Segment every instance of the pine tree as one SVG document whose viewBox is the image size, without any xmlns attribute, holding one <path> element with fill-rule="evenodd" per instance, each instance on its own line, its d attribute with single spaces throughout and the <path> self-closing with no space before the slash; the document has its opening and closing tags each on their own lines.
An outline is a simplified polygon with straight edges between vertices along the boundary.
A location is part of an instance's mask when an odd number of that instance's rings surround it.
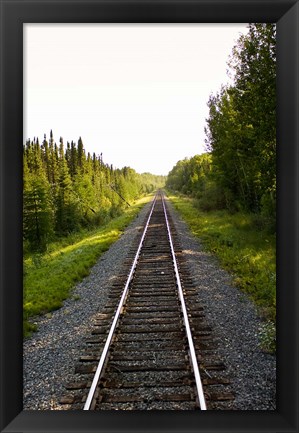
<svg viewBox="0 0 299 433">
<path fill-rule="evenodd" d="M 24 239 L 28 242 L 30 250 L 42 252 L 46 250 L 48 242 L 50 241 L 53 235 L 53 217 L 50 188 L 46 178 L 38 152 L 36 152 L 36 165 L 35 170 L 30 173 L 26 155 L 24 155 L 24 181 L 23 204 L 23 233 Z"/>
<path fill-rule="evenodd" d="M 86 160 L 84 147 L 83 144 L 81 137 L 79 137 L 77 151 L 77 161 L 78 171 L 81 173 L 83 173 L 85 169 L 85 160 Z"/>
<path fill-rule="evenodd" d="M 72 183 L 67 164 L 64 152 L 63 138 L 60 138 L 59 154 L 58 169 L 58 180 L 56 200 L 56 232 L 62 234 L 67 234 L 70 232 L 74 231 L 77 226 L 76 216 L 76 199 L 73 192 Z"/>
</svg>

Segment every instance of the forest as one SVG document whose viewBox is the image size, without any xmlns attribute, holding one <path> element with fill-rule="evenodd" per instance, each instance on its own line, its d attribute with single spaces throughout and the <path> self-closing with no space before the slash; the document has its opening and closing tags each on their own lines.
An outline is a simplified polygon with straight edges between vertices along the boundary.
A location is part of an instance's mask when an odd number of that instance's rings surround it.
<svg viewBox="0 0 299 433">
<path fill-rule="evenodd" d="M 169 189 L 195 197 L 200 208 L 205 211 L 226 209 L 232 212 L 243 211 L 257 215 L 273 232 L 275 228 L 276 190 L 276 30 L 275 24 L 258 24 L 248 24 L 248 34 L 240 36 L 232 51 L 228 64 L 232 84 L 224 86 L 217 92 L 211 94 L 208 102 L 209 116 L 206 120 L 206 153 L 178 161 L 169 174 L 166 184 Z"/>
<path fill-rule="evenodd" d="M 101 226 L 113 218 L 120 215 L 124 209 L 128 208 L 132 202 L 143 195 L 151 192 L 164 185 L 166 177 L 153 175 L 149 173 L 140 174 L 130 167 L 116 168 L 109 164 L 104 163 L 102 154 L 98 155 L 86 153 L 81 137 L 75 142 L 67 143 L 65 149 L 62 136 L 58 145 L 55 141 L 51 130 L 49 140 L 47 140 L 46 134 L 41 144 L 38 138 L 27 141 L 23 148 L 23 224 L 24 252 L 44 252 L 51 241 L 66 236 L 83 228 L 92 228 Z"/>
<path fill-rule="evenodd" d="M 232 85 L 222 86 L 218 92 L 211 94 L 208 102 L 209 116 L 206 120 L 206 153 L 179 161 L 168 174 L 166 184 L 168 189 L 195 197 L 201 209 L 206 211 L 224 209 L 231 212 L 244 211 L 258 215 L 275 231 L 276 188 L 276 24 L 248 24 L 248 33 L 240 36 L 228 61 L 228 73 L 232 80 Z M 86 153 L 82 139 L 64 145 L 62 136 L 56 144 L 51 130 L 49 139 L 45 136 L 41 143 L 38 138 L 27 141 L 24 147 L 24 191 L 23 228 L 25 251 L 45 251 L 49 242 L 55 238 L 67 235 L 82 228 L 100 226 L 119 214 L 137 198 L 164 185 L 166 177 L 146 173 L 140 174 L 130 167 L 116 168 L 104 162 L 102 155 Z"/>
</svg>

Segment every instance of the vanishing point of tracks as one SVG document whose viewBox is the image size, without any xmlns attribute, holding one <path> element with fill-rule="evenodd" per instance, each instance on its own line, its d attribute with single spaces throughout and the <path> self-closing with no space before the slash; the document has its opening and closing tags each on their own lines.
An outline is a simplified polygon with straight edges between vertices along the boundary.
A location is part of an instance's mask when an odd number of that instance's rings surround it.
<svg viewBox="0 0 299 433">
<path fill-rule="evenodd" d="M 174 227 L 169 217 L 163 194 L 158 193 L 154 199 L 138 245 L 135 251 L 130 253 L 126 266 L 130 263 L 127 271 L 120 275 L 111 292 L 109 302 L 104 313 L 99 315 L 92 336 L 87 342 L 87 351 L 81 358 L 76 370 L 80 375 L 80 380 L 66 386 L 71 394 L 62 399 L 62 403 L 71 404 L 74 409 L 95 410 L 109 410 L 113 409 L 130 410 L 165 409 L 185 410 L 228 409 L 233 398 L 229 390 L 229 380 L 225 374 L 225 366 L 215 355 L 215 344 L 212 337 L 212 331 L 205 320 L 203 309 L 197 299 L 197 292 L 188 273 L 180 247 L 176 239 Z"/>
</svg>

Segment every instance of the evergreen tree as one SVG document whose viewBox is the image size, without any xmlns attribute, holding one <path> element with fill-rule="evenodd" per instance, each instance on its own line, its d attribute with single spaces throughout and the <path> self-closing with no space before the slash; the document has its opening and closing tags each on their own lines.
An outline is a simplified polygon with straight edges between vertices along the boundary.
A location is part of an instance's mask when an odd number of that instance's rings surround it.
<svg viewBox="0 0 299 433">
<path fill-rule="evenodd" d="M 42 252 L 46 250 L 49 240 L 51 240 L 53 233 L 53 216 L 50 189 L 44 172 L 42 168 L 42 164 L 36 146 L 36 163 L 35 170 L 31 172 L 29 169 L 26 155 L 24 155 L 24 170 L 23 174 L 24 178 L 23 209 L 23 233 L 24 239 L 28 242 L 30 251 L 38 251 Z"/>
<path fill-rule="evenodd" d="M 78 141 L 77 154 L 77 161 L 78 171 L 81 173 L 83 173 L 85 168 L 85 160 L 86 160 L 85 156 L 85 152 L 83 144 L 81 137 L 80 137 Z"/>
<path fill-rule="evenodd" d="M 66 234 L 72 231 L 76 228 L 77 224 L 76 217 L 76 201 L 72 189 L 72 183 L 67 164 L 64 152 L 63 138 L 60 138 L 59 154 L 58 167 L 58 180 L 56 200 L 56 232 L 62 234 Z"/>
</svg>

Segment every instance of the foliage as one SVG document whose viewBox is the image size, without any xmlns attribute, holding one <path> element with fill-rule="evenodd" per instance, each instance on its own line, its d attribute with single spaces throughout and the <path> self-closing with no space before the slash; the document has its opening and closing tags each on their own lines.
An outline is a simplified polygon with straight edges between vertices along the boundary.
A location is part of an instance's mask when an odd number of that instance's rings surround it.
<svg viewBox="0 0 299 433">
<path fill-rule="evenodd" d="M 229 64 L 234 81 L 232 86 L 223 87 L 216 95 L 211 95 L 208 102 L 209 112 L 206 130 L 206 141 L 207 149 L 212 153 L 214 178 L 219 188 L 230 193 L 237 207 L 253 212 L 266 214 L 273 221 L 275 217 L 276 187 L 276 91 L 276 63 L 275 42 L 276 28 L 274 24 L 250 24 L 248 34 L 241 36 L 233 50 Z"/>
<path fill-rule="evenodd" d="M 186 158 L 177 162 L 177 163 L 169 173 L 166 182 L 166 187 L 172 190 L 177 191 L 197 197 L 201 197 L 207 187 L 208 176 L 211 170 L 212 159 L 210 154 L 203 154 L 201 155 L 196 155 L 191 158 Z"/>
<path fill-rule="evenodd" d="M 147 194 L 164 185 L 165 177 L 152 175 L 148 173 L 139 174 L 129 167 L 114 169 L 112 165 L 105 164 L 101 156 L 86 154 L 81 136 L 77 143 L 68 142 L 65 150 L 62 137 L 57 146 L 51 130 L 48 142 L 45 135 L 41 146 L 38 139 L 28 140 L 23 148 L 24 170 L 24 185 L 23 230 L 25 251 L 38 252 L 45 252 L 49 244 L 54 238 L 66 236 L 83 228 L 91 228 L 104 224 L 114 217 L 118 216 L 137 199 L 143 195 Z"/>
</svg>

